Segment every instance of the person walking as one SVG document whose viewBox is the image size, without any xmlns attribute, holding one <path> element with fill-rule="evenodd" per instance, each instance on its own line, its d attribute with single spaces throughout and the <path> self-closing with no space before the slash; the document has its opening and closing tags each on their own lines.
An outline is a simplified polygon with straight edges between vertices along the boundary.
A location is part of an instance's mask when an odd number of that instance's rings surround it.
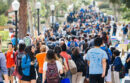
<svg viewBox="0 0 130 83">
<path fill-rule="evenodd" d="M 21 81 L 22 79 L 23 83 L 36 83 L 36 70 L 35 72 L 36 64 L 35 57 L 34 56 L 35 52 L 35 48 L 32 44 L 31 46 L 27 46 L 25 49 L 25 51 L 26 55 L 22 57 L 22 61 L 21 65 L 22 67 L 22 71 L 23 75 Z"/>
<path fill-rule="evenodd" d="M 71 57 L 67 52 L 67 48 L 65 43 L 62 45 L 61 46 L 62 50 L 60 54 L 61 57 L 62 55 L 63 59 L 64 57 L 67 63 L 68 69 L 69 67 L 68 60 L 72 58 Z M 72 83 L 72 75 L 70 71 L 70 70 L 66 73 L 66 77 L 70 79 L 70 83 Z"/>
<path fill-rule="evenodd" d="M 6 64 L 6 57 L 5 56 L 2 52 L 1 47 L 2 49 L 1 42 L 1 38 L 0 40 L 0 83 L 4 83 L 9 83 L 8 74 L 8 70 Z M 3 82 L 3 78 L 4 76 L 4 80 L 6 81 Z M 3 77 L 1 76 L 3 75 Z"/>
<path fill-rule="evenodd" d="M 40 48 L 40 53 L 37 54 L 36 57 L 38 64 L 38 70 L 39 68 L 38 72 L 38 76 L 37 83 L 42 83 L 42 79 L 43 69 L 43 65 L 45 61 L 46 57 L 46 46 L 44 45 L 43 44 Z"/>
<path fill-rule="evenodd" d="M 8 43 L 8 50 L 5 54 L 6 60 L 6 65 L 8 69 L 8 73 L 9 79 L 11 82 L 12 83 L 13 83 L 14 79 L 13 81 L 13 75 L 12 75 L 14 71 L 15 66 L 15 62 L 16 56 L 14 51 L 13 50 L 13 44 L 12 43 Z"/>
<path fill-rule="evenodd" d="M 113 63 L 112 68 L 113 71 L 112 74 L 113 72 L 112 83 L 120 83 L 120 79 L 119 72 L 121 69 L 123 65 L 121 61 L 121 58 L 119 57 L 120 55 L 120 51 L 116 50 L 114 50 L 113 54 L 115 57 L 115 59 Z"/>
<path fill-rule="evenodd" d="M 23 83 L 22 82 L 21 78 L 23 74 L 22 71 L 21 62 L 22 64 L 22 57 L 25 56 L 25 51 L 24 51 L 26 46 L 24 42 L 25 41 L 20 40 L 19 44 L 19 48 L 17 52 L 16 53 L 16 67 L 15 71 L 18 72 L 19 75 L 18 80 L 19 78 L 19 83 Z M 17 75 L 16 74 L 16 76 L 17 76 Z"/>
<path fill-rule="evenodd" d="M 63 74 L 63 68 L 61 62 L 60 63 L 57 59 L 56 61 L 56 57 L 54 51 L 50 49 L 47 53 L 46 60 L 46 61 L 43 66 L 43 83 L 45 83 L 46 79 L 47 81 L 47 83 L 59 83 L 60 81 L 60 76 L 59 78 L 60 74 Z"/>
<path fill-rule="evenodd" d="M 97 37 L 94 41 L 95 46 L 93 47 L 95 48 L 91 48 L 87 53 L 86 60 L 88 61 L 89 67 L 89 77 L 90 83 L 104 83 L 104 79 L 106 70 L 106 59 L 108 59 L 107 54 L 106 55 L 105 51 L 103 51 L 100 47 L 102 44 L 102 38 Z"/>
<path fill-rule="evenodd" d="M 79 48 L 77 47 L 73 49 L 72 58 L 74 61 L 77 67 L 77 73 L 72 75 L 72 83 L 83 83 L 86 75 L 86 66 L 85 61 L 84 61 L 82 56 L 80 54 Z"/>
</svg>

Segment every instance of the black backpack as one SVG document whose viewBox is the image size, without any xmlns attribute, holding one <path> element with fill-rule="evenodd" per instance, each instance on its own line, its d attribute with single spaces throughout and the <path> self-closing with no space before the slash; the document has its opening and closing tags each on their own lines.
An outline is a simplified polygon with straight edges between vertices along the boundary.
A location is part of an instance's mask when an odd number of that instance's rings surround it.
<svg viewBox="0 0 130 83">
<path fill-rule="evenodd" d="M 19 74 L 22 75 L 22 69 L 21 65 L 22 61 L 22 57 L 26 54 L 23 52 L 18 52 L 18 54 L 16 58 L 16 64 Z"/>
<path fill-rule="evenodd" d="M 125 30 L 126 34 L 128 32 L 128 28 L 125 28 L 124 32 Z"/>
<path fill-rule="evenodd" d="M 83 72 L 83 76 L 87 75 L 86 74 L 87 67 L 86 66 L 86 62 L 81 58 L 81 55 L 79 55 L 80 57 L 75 59 L 74 60 L 75 63 L 77 67 L 78 72 Z"/>
</svg>

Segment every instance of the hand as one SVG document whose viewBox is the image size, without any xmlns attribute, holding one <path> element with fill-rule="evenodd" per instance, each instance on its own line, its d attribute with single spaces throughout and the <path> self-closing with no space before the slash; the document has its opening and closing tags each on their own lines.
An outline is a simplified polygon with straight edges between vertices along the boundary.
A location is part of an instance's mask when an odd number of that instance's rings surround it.
<svg viewBox="0 0 130 83">
<path fill-rule="evenodd" d="M 34 65 L 34 62 L 32 60 L 31 65 Z"/>
<path fill-rule="evenodd" d="M 105 72 L 102 73 L 102 78 L 106 77 L 105 76 Z"/>
</svg>

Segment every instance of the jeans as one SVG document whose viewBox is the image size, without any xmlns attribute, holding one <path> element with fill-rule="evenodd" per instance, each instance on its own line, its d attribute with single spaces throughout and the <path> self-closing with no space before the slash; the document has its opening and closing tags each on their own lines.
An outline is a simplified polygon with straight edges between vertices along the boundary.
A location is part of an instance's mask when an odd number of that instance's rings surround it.
<svg viewBox="0 0 130 83">
<path fill-rule="evenodd" d="M 72 83 L 72 75 L 70 71 L 69 70 L 66 74 L 66 77 L 70 79 L 70 83 Z"/>
<path fill-rule="evenodd" d="M 99 74 L 90 74 L 89 79 L 90 79 L 90 83 L 104 83 L 104 78 L 100 77 L 103 75 Z"/>
</svg>

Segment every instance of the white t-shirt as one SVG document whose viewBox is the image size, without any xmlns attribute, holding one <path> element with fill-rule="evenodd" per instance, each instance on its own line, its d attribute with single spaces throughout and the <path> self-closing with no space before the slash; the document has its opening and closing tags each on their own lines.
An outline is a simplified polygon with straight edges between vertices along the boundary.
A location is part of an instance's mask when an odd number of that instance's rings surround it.
<svg viewBox="0 0 130 83">
<path fill-rule="evenodd" d="M 60 62 L 56 60 L 56 64 L 58 69 L 58 73 L 61 69 L 62 70 L 63 67 L 62 66 L 61 62 Z M 43 65 L 43 71 L 47 71 L 47 63 L 46 61 Z"/>
</svg>

